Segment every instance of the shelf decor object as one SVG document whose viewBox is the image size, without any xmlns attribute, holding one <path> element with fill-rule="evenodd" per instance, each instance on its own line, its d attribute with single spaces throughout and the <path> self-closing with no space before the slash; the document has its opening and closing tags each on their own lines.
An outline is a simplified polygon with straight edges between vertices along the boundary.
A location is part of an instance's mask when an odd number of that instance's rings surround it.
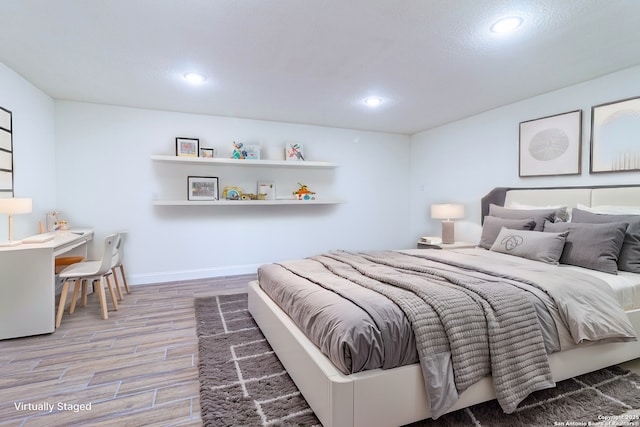
<svg viewBox="0 0 640 427">
<path fill-rule="evenodd" d="M 454 224 L 453 219 L 459 219 L 464 217 L 464 205 L 458 204 L 435 204 L 431 206 L 431 218 L 438 219 L 442 219 L 442 244 L 451 244 L 455 242 L 454 229 Z"/>
<path fill-rule="evenodd" d="M 13 182 L 14 178 L 13 169 L 13 154 L 12 131 L 12 113 L 8 110 L 0 107 L 0 198 L 8 198 L 13 197 Z"/>
<path fill-rule="evenodd" d="M 185 157 L 198 157 L 199 153 L 199 139 L 194 138 L 176 137 L 176 156 Z"/>
<path fill-rule="evenodd" d="M 218 177 L 213 177 L 189 176 L 188 179 L 188 200 L 201 201 L 213 201 L 219 199 L 218 192 Z"/>
<path fill-rule="evenodd" d="M 0 213 L 8 215 L 8 242 L 0 242 L 0 246 L 14 246 L 23 243 L 19 240 L 13 240 L 13 214 L 23 214 L 32 212 L 32 198 L 0 198 Z"/>
<path fill-rule="evenodd" d="M 213 148 L 205 148 L 201 147 L 199 150 L 199 157 L 204 158 L 214 158 L 215 156 L 215 149 Z"/>
<path fill-rule="evenodd" d="M 640 134 L 640 97 L 639 97 L 593 106 L 591 113 L 591 136 L 590 173 L 640 171 L 640 146 L 637 141 Z"/>
<path fill-rule="evenodd" d="M 519 177 L 525 177 L 581 174 L 581 134 L 582 110 L 577 110 L 552 116 L 521 122 L 519 130 Z"/>
<path fill-rule="evenodd" d="M 260 144 L 249 144 L 233 142 L 233 146 L 232 159 L 253 160 L 260 160 Z"/>
<path fill-rule="evenodd" d="M 298 200 L 308 201 L 316 199 L 315 195 L 316 193 L 308 189 L 308 186 L 300 183 L 297 184 L 301 187 L 296 191 L 292 193 L 296 198 Z"/>
<path fill-rule="evenodd" d="M 285 160 L 290 161 L 303 161 L 305 160 L 303 152 L 303 148 L 301 144 L 297 143 L 287 143 L 285 147 Z"/>
<path fill-rule="evenodd" d="M 265 196 L 262 200 L 276 200 L 276 190 L 275 183 L 270 181 L 261 181 L 256 185 L 258 186 L 257 191 L 258 196 L 263 195 Z"/>
</svg>

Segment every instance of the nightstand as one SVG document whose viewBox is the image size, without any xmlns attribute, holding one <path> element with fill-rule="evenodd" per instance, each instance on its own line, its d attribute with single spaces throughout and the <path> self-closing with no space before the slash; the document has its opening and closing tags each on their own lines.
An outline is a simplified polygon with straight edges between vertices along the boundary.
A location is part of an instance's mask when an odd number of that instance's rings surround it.
<svg viewBox="0 0 640 427">
<path fill-rule="evenodd" d="M 451 244 L 439 243 L 435 244 L 431 243 L 425 243 L 418 240 L 417 245 L 417 249 L 440 249 L 447 250 L 469 248 L 473 248 L 478 245 L 473 243 L 467 242 L 457 241 Z"/>
</svg>

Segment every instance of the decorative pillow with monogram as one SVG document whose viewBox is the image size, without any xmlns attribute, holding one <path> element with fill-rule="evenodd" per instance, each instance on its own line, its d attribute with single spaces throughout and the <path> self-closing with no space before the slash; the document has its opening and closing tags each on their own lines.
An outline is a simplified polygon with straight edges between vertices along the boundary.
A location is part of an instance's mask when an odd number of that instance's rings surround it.
<svg viewBox="0 0 640 427">
<path fill-rule="evenodd" d="M 519 230 L 515 230 L 502 227 L 495 241 L 489 250 L 493 251 L 557 265 L 562 254 L 568 231 L 556 233 L 542 233 L 537 231 Z"/>
<path fill-rule="evenodd" d="M 480 241 L 478 245 L 483 248 L 490 249 L 494 243 L 502 227 L 505 227 L 510 229 L 527 230 L 533 230 L 536 224 L 534 220 L 530 219 L 507 219 L 489 216 L 486 216 L 483 225 L 481 237 Z"/>
</svg>

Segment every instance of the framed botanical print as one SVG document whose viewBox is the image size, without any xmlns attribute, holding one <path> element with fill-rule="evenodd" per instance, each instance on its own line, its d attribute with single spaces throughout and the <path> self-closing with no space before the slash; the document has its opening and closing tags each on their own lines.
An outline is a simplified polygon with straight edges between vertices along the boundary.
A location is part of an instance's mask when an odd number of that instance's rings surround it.
<svg viewBox="0 0 640 427">
<path fill-rule="evenodd" d="M 582 110 L 577 110 L 569 112 L 527 121 L 520 123 L 519 136 L 519 177 L 525 177 L 581 174 L 581 144 Z"/>
</svg>

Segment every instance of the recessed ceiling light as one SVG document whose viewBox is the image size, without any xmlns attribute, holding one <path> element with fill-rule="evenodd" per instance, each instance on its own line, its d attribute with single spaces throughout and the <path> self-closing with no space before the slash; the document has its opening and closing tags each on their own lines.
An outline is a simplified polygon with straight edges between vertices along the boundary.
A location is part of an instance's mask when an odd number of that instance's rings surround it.
<svg viewBox="0 0 640 427">
<path fill-rule="evenodd" d="M 523 21 L 522 17 L 513 16 L 511 17 L 503 18 L 494 23 L 490 28 L 492 32 L 500 34 L 508 33 L 514 31 L 522 25 Z"/>
<path fill-rule="evenodd" d="M 184 77 L 188 82 L 196 84 L 202 83 L 206 80 L 206 76 L 200 73 L 194 72 L 191 72 L 184 74 Z"/>
<path fill-rule="evenodd" d="M 382 103 L 382 99 L 378 97 L 374 96 L 370 96 L 370 97 L 365 98 L 364 103 L 369 106 L 371 107 L 375 107 L 381 104 Z"/>
</svg>

